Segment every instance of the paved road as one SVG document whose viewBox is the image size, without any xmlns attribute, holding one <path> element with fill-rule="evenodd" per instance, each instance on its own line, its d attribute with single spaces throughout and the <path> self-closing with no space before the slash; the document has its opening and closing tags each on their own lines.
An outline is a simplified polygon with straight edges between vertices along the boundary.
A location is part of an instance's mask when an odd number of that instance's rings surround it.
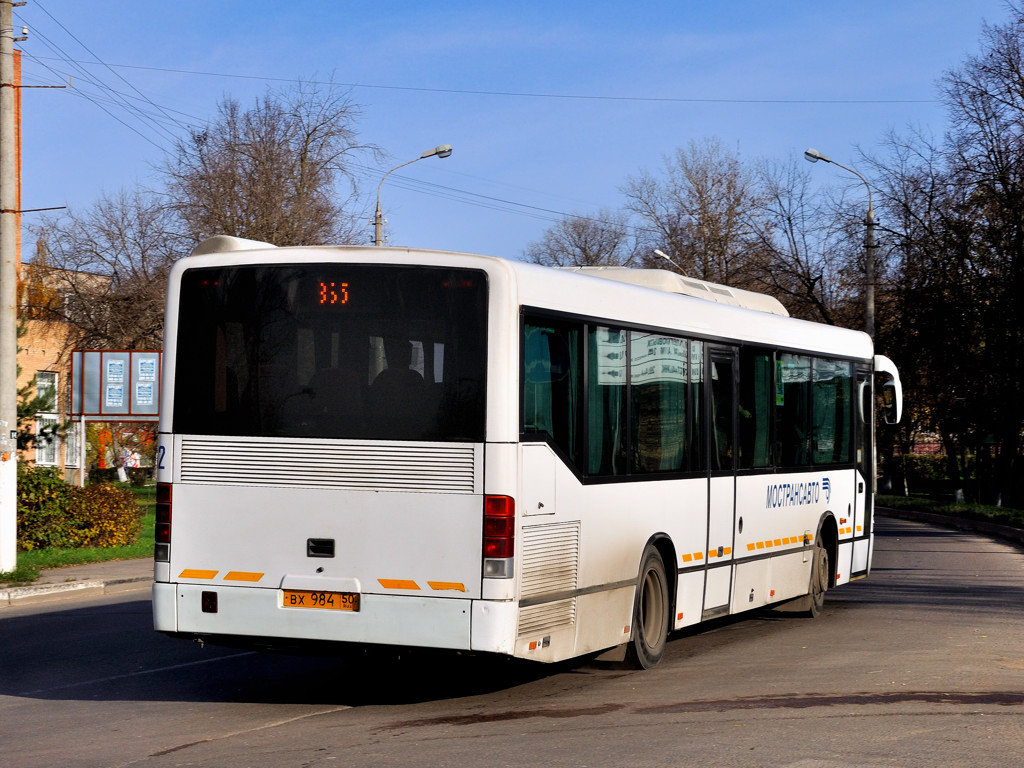
<svg viewBox="0 0 1024 768">
<path fill-rule="evenodd" d="M 152 634 L 148 602 L 135 595 L 0 611 L 0 767 L 50 766 L 521 766 L 930 766 L 1015 765 L 1024 749 L 1024 552 L 982 537 L 900 521 L 880 522 L 873 578 L 829 593 L 825 614 L 813 621 L 763 614 L 674 637 L 659 668 L 643 673 L 594 662 L 544 667 L 451 657 L 306 659 L 203 648 Z"/>
</svg>

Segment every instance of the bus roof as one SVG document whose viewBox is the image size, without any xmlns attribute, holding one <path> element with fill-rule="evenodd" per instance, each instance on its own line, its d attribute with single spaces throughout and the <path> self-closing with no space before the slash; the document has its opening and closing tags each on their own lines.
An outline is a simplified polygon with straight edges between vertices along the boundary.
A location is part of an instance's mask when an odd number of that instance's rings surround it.
<svg viewBox="0 0 1024 768">
<path fill-rule="evenodd" d="M 582 315 L 601 315 L 607 319 L 682 330 L 703 336 L 770 344 L 865 359 L 872 358 L 872 340 L 863 332 L 790 317 L 783 305 L 773 297 L 685 277 L 666 270 L 617 267 L 576 267 L 559 269 L 495 256 L 393 246 L 383 247 L 364 245 L 279 247 L 267 243 L 219 234 L 200 243 L 192 253 L 209 267 L 211 256 L 224 254 L 224 264 L 294 260 L 300 251 L 318 261 L 333 258 L 362 258 L 400 263 L 403 256 L 418 264 L 451 265 L 455 259 L 469 266 L 470 262 L 516 280 L 519 301 L 524 305 Z M 588 280 L 589 289 L 581 292 L 579 280 Z M 191 264 L 179 262 L 176 269 L 187 269 Z"/>
<path fill-rule="evenodd" d="M 565 267 L 566 270 L 631 284 L 662 291 L 684 295 L 788 317 L 789 313 L 781 302 L 769 295 L 726 286 L 688 277 L 664 269 L 639 269 L 617 266 L 587 266 L 585 267 Z"/>
</svg>

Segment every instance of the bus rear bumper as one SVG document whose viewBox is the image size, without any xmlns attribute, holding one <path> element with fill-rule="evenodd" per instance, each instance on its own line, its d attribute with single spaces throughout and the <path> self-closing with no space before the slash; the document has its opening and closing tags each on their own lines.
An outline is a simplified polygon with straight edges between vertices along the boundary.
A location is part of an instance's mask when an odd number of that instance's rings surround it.
<svg viewBox="0 0 1024 768">
<path fill-rule="evenodd" d="M 281 590 L 249 587 L 227 587 L 188 584 L 156 583 L 153 589 L 154 626 L 157 631 L 181 635 L 193 635 L 217 643 L 217 637 L 279 638 L 286 640 L 393 645 L 504 653 L 511 653 L 515 628 L 514 604 L 466 599 L 366 594 L 360 596 L 359 612 L 349 611 L 284 607 Z M 203 592 L 216 592 L 216 612 L 203 612 Z"/>
</svg>

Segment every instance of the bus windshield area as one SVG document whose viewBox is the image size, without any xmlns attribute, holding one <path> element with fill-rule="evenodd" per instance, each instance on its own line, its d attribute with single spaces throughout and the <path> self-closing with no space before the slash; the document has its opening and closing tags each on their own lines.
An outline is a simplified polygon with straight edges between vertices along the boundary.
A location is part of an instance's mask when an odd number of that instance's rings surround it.
<svg viewBox="0 0 1024 768">
<path fill-rule="evenodd" d="M 327 264 L 272 264 L 190 269 L 182 276 L 180 292 L 174 398 L 173 430 L 179 434 L 479 442 L 483 440 L 487 312 L 487 279 L 483 271 L 429 267 Z"/>
</svg>

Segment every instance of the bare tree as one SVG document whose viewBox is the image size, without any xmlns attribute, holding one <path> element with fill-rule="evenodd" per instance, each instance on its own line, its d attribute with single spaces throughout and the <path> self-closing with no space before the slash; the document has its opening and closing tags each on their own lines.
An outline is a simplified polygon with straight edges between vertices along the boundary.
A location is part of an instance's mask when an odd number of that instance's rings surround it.
<svg viewBox="0 0 1024 768">
<path fill-rule="evenodd" d="M 356 123 L 361 109 L 336 87 L 301 84 L 287 92 L 269 92 L 245 111 L 236 99 L 226 98 L 219 104 L 216 120 L 176 143 L 174 155 L 165 164 L 168 202 L 182 220 L 188 233 L 197 241 L 214 234 L 226 234 L 284 245 L 298 245 L 353 242 L 360 217 L 349 212 L 356 199 L 355 181 L 347 165 L 356 152 L 375 149 L 357 143 Z"/>
<path fill-rule="evenodd" d="M 542 240 L 530 244 L 525 253 L 526 259 L 531 262 L 552 266 L 630 266 L 636 259 L 636 243 L 629 226 L 627 214 L 603 210 L 591 217 L 576 215 L 566 217 L 547 230 Z"/>
<path fill-rule="evenodd" d="M 190 250 L 192 241 L 178 233 L 177 220 L 160 198 L 137 190 L 103 197 L 81 216 L 72 211 L 47 221 L 38 229 L 39 249 L 31 274 L 39 288 L 26 287 L 27 300 L 38 303 L 27 308 L 36 318 L 64 321 L 72 330 L 67 341 L 78 347 L 118 349 L 159 348 L 162 342 L 163 308 L 167 272 L 171 264 Z M 34 296 L 45 296 L 46 305 L 40 306 Z"/>
<path fill-rule="evenodd" d="M 761 257 L 751 261 L 760 289 L 779 298 L 794 316 L 829 324 L 859 327 L 861 320 L 856 307 L 863 285 L 862 223 L 844 216 L 845 204 L 841 197 L 822 204 L 820 196 L 812 195 L 810 174 L 795 159 L 784 162 L 761 162 L 756 170 L 759 192 L 754 207 L 755 222 L 750 228 L 759 241 Z"/>
<path fill-rule="evenodd" d="M 994 502 L 1024 499 L 1024 306 L 1019 298 L 1024 292 L 1024 8 L 1009 2 L 1010 18 L 1006 24 L 982 26 L 982 50 L 945 74 L 939 87 L 947 109 L 949 129 L 939 142 L 929 142 L 919 135 L 889 138 L 890 158 L 875 162 L 886 212 L 897 235 L 898 287 L 891 291 L 895 323 L 880 327 L 880 342 L 888 347 L 910 383 L 909 393 L 920 406 L 920 422 L 931 424 L 944 440 L 953 480 L 959 480 L 958 452 L 972 446 L 977 454 L 977 472 L 982 497 Z"/>
<path fill-rule="evenodd" d="M 82 213 L 73 211 L 48 219 L 34 231 L 41 244 L 32 273 L 34 282 L 24 288 L 29 312 L 36 319 L 61 320 L 73 329 L 68 344 L 89 348 L 158 348 L 162 341 L 165 282 L 169 267 L 208 235 L 227 234 L 284 245 L 314 244 L 351 241 L 363 217 L 361 212 L 350 212 L 357 190 L 348 169 L 349 157 L 365 148 L 356 143 L 355 123 L 360 109 L 336 88 L 300 84 L 282 93 L 268 93 L 246 111 L 230 97 L 220 103 L 216 120 L 179 142 L 164 164 L 163 188 L 151 193 L 140 188 L 104 196 Z"/>
<path fill-rule="evenodd" d="M 626 207 L 641 220 L 647 262 L 654 266 L 653 250 L 657 248 L 667 253 L 690 276 L 743 288 L 749 287 L 755 279 L 754 262 L 758 240 L 753 230 L 751 213 L 756 201 L 756 193 L 752 178 L 736 155 L 725 149 L 717 139 L 706 139 L 701 142 L 691 142 L 686 149 L 678 149 L 674 157 L 665 159 L 663 177 L 657 177 L 647 172 L 628 179 L 623 191 L 627 199 Z"/>
</svg>

